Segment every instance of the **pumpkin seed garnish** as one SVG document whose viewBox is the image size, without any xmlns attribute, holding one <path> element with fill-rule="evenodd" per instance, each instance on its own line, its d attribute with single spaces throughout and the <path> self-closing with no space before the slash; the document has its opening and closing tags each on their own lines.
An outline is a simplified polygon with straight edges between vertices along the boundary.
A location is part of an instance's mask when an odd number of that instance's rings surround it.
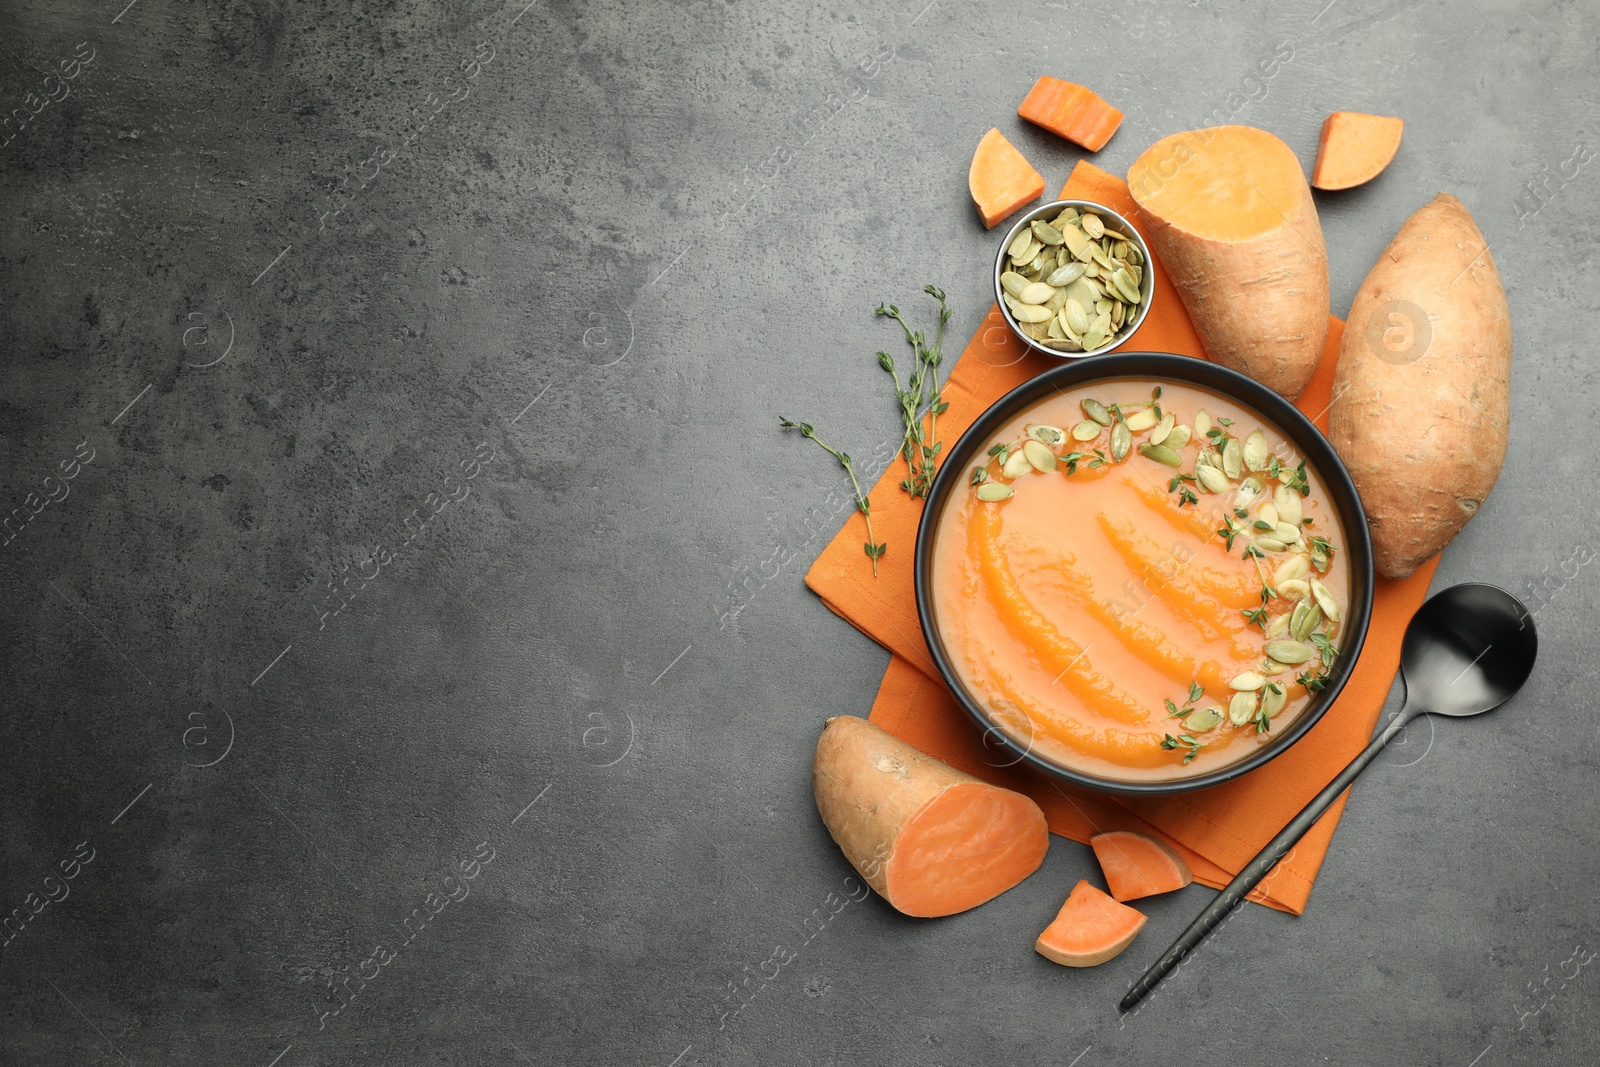
<svg viewBox="0 0 1600 1067">
<path fill-rule="evenodd" d="M 1284 665 L 1293 666 L 1307 662 L 1315 655 L 1312 647 L 1298 640 L 1278 639 L 1267 643 L 1265 649 L 1266 655 Z"/>
<path fill-rule="evenodd" d="M 1062 287 L 1083 276 L 1085 269 L 1083 265 L 1075 262 L 1069 262 L 1055 268 L 1044 280 L 1052 286 Z"/>
<path fill-rule="evenodd" d="M 1061 231 L 1049 223 L 1042 220 L 1034 220 L 1030 227 L 1032 235 L 1045 245 L 1050 246 L 1060 246 L 1065 242 Z"/>
<path fill-rule="evenodd" d="M 1106 232 L 1103 222 L 1098 216 L 1091 213 L 1086 213 L 1081 216 L 1082 229 L 1089 238 L 1097 240 L 1103 237 Z"/>
<path fill-rule="evenodd" d="M 1044 424 L 1034 424 L 1028 428 L 1028 435 L 1035 440 L 1047 445 L 1061 444 L 1065 439 L 1065 432 L 1059 428 Z"/>
<path fill-rule="evenodd" d="M 1091 398 L 1084 398 L 1080 403 L 1083 412 L 1091 419 L 1103 426 L 1111 426 L 1114 420 L 1112 415 L 1101 403 Z"/>
<path fill-rule="evenodd" d="M 1212 707 L 1197 709 L 1184 718 L 1184 723 L 1193 733 L 1203 733 L 1211 730 L 1221 723 L 1222 716 L 1219 709 Z"/>
<path fill-rule="evenodd" d="M 1266 466 L 1268 453 L 1265 436 L 1259 429 L 1252 432 L 1244 442 L 1242 458 L 1246 467 L 1252 471 L 1260 471 Z"/>
<path fill-rule="evenodd" d="M 1148 430 L 1155 426 L 1160 419 L 1153 407 L 1146 407 L 1126 417 L 1126 422 L 1130 431 L 1137 432 Z"/>
<path fill-rule="evenodd" d="M 1257 698 L 1255 692 L 1238 692 L 1230 699 L 1228 707 L 1228 717 L 1231 723 L 1236 726 L 1241 726 L 1249 722 L 1254 718 L 1257 707 Z"/>
<path fill-rule="evenodd" d="M 1195 434 L 1200 437 L 1206 437 L 1212 427 L 1212 417 L 1203 409 L 1196 413 L 1193 422 L 1193 429 Z"/>
<path fill-rule="evenodd" d="M 1110 452 L 1114 462 L 1120 462 L 1125 459 L 1131 447 L 1132 440 L 1131 433 L 1125 421 L 1119 420 L 1112 428 L 1110 439 Z"/>
<path fill-rule="evenodd" d="M 1139 446 L 1140 455 L 1173 468 L 1180 467 L 1182 461 L 1178 453 L 1165 445 L 1144 443 Z"/>
<path fill-rule="evenodd" d="M 1179 424 L 1172 429 L 1163 443 L 1175 449 L 1180 449 L 1188 444 L 1192 436 L 1190 426 Z"/>
<path fill-rule="evenodd" d="M 1230 484 L 1223 472 L 1209 465 L 1195 467 L 1195 471 L 1198 482 L 1206 491 L 1213 493 L 1223 493 Z"/>
<path fill-rule="evenodd" d="M 975 494 L 981 500 L 989 502 L 995 502 L 1007 499 L 1014 495 L 1014 490 L 1012 486 L 998 482 L 987 482 L 977 487 Z"/>
<path fill-rule="evenodd" d="M 1229 684 L 1231 689 L 1238 691 L 1253 691 L 1261 689 L 1266 683 L 1265 677 L 1259 673 L 1252 671 L 1247 671 L 1239 674 L 1232 679 Z"/>
<path fill-rule="evenodd" d="M 1001 465 L 1001 472 L 1003 476 L 1013 479 L 1020 477 L 1030 469 L 1030 464 L 1024 453 L 1020 449 L 1009 454 Z"/>
<path fill-rule="evenodd" d="M 1323 584 L 1315 577 L 1310 577 L 1309 583 L 1312 594 L 1323 613 L 1331 622 L 1339 622 L 1339 613 L 1337 605 L 1331 594 Z"/>
<path fill-rule="evenodd" d="M 1049 447 L 1035 440 L 1024 441 L 1022 452 L 1027 462 L 1036 470 L 1042 473 L 1054 470 L 1056 466 L 1056 457 Z"/>
<path fill-rule="evenodd" d="M 1237 439 L 1229 438 L 1225 444 L 1221 452 L 1223 470 L 1230 479 L 1238 479 L 1241 473 L 1242 455 Z"/>
<path fill-rule="evenodd" d="M 1168 412 L 1152 429 L 1148 438 L 1149 443 L 1156 445 L 1164 443 L 1171 434 L 1176 424 L 1176 416 Z"/>
<path fill-rule="evenodd" d="M 1085 420 L 1074 427 L 1072 433 L 1074 440 L 1085 442 L 1095 440 L 1102 431 L 1102 425 L 1092 420 Z"/>
</svg>

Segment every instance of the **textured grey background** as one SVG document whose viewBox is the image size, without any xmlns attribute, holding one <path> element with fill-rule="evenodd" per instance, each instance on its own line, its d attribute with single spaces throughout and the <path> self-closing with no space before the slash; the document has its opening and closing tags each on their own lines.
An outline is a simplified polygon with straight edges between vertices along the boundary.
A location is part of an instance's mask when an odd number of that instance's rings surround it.
<svg viewBox="0 0 1600 1067">
<path fill-rule="evenodd" d="M 1 547 L 4 737 L 0 911 L 27 919 L 0 953 L 0 1060 L 7 1064 L 921 1063 L 1595 1063 L 1594 906 L 1597 737 L 1590 425 L 1600 387 L 1583 328 L 1594 315 L 1596 5 L 1396 2 L 955 4 L 369 3 L 8 0 L 0 12 L 0 100 L 18 111 L 0 156 L 1 513 L 58 495 Z M 1400 157 L 1372 186 L 1320 198 L 1338 313 L 1407 214 L 1443 188 L 1474 210 L 1508 284 L 1517 334 L 1511 449 L 1497 492 L 1442 564 L 1438 581 L 1489 580 L 1531 596 L 1543 638 L 1542 666 L 1517 702 L 1483 721 L 1417 726 L 1358 786 L 1305 917 L 1244 909 L 1134 1017 L 1118 1020 L 1114 999 L 1211 895 L 1200 887 L 1148 903 L 1150 926 L 1128 955 L 1094 972 L 1058 969 L 1030 945 L 1092 859 L 1059 839 L 1040 874 L 995 903 L 951 920 L 909 923 L 874 899 L 838 908 L 848 869 L 817 821 L 808 788 L 809 752 L 825 715 L 866 712 L 886 657 L 803 590 L 802 572 L 841 519 L 824 503 L 841 480 L 819 451 L 776 430 L 776 412 L 809 419 L 862 457 L 895 435 L 892 401 L 871 353 L 898 340 L 869 310 L 884 298 L 926 311 L 925 281 L 950 291 L 957 349 L 987 310 L 993 237 L 978 225 L 963 182 L 973 144 L 997 123 L 1058 187 L 1081 153 L 1015 119 L 1016 101 L 1043 72 L 1086 80 L 1129 113 L 1098 163 L 1118 173 L 1156 136 L 1228 118 L 1273 129 L 1311 163 L 1322 116 L 1334 108 L 1404 115 Z M 1294 55 L 1266 82 L 1248 77 L 1285 43 Z"/>
</svg>

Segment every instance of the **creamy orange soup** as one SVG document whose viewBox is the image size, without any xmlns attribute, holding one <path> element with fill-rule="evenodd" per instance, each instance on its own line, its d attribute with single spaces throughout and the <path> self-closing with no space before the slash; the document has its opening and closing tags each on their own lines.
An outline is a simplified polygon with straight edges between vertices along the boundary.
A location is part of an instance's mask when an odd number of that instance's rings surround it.
<svg viewBox="0 0 1600 1067">
<path fill-rule="evenodd" d="M 1103 778 L 1144 782 L 1186 777 L 1234 764 L 1271 740 L 1305 710 L 1335 662 L 1350 591 L 1342 530 L 1320 479 L 1281 432 L 1252 411 L 1219 395 L 1188 385 L 1128 379 L 1101 382 L 1039 402 L 997 433 L 989 456 L 947 500 L 933 551 L 932 591 L 935 620 L 955 670 L 1000 729 L 1044 759 Z"/>
</svg>

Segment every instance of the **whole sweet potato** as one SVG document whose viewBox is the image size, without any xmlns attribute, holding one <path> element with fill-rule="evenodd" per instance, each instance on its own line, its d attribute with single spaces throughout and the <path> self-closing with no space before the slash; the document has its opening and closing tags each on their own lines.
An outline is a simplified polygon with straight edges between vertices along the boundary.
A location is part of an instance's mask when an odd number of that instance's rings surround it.
<svg viewBox="0 0 1600 1067">
<path fill-rule="evenodd" d="M 1404 578 L 1456 536 L 1482 505 L 1498 478 L 1508 443 L 1509 391 L 1512 338 L 1509 310 L 1495 262 L 1469 211 L 1454 197 L 1443 192 L 1407 220 L 1365 280 L 1353 302 L 1341 344 L 1330 413 L 1330 440 L 1353 476 L 1369 518 L 1378 571 L 1392 578 Z"/>
</svg>

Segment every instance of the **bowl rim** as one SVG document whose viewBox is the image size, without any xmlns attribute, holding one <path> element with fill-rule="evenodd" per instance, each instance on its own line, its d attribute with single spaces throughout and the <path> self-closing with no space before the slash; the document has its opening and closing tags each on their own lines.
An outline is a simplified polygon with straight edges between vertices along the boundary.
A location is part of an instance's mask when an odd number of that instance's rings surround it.
<svg viewBox="0 0 1600 1067">
<path fill-rule="evenodd" d="M 1160 795 L 1191 791 L 1231 781 L 1271 761 L 1306 735 L 1336 701 L 1359 660 L 1371 619 L 1375 586 L 1372 544 L 1365 512 L 1350 474 L 1323 433 L 1288 400 L 1245 375 L 1205 360 L 1179 354 L 1146 351 L 1108 355 L 1103 353 L 1059 365 L 1019 385 L 991 404 L 965 431 L 947 455 L 924 504 L 915 546 L 914 584 L 918 618 L 930 656 L 955 699 L 987 736 L 992 734 L 1022 761 L 1055 777 L 1092 790 L 1125 795 Z M 1257 412 L 1283 432 L 1318 472 L 1343 528 L 1351 591 L 1340 656 L 1323 691 L 1314 697 L 1311 706 L 1272 742 L 1235 763 L 1191 777 L 1160 781 L 1133 781 L 1105 778 L 1058 764 L 1021 745 L 990 719 L 966 688 L 945 651 L 934 618 L 931 593 L 933 545 L 947 499 L 954 490 L 965 486 L 967 466 L 1001 424 L 1048 394 L 1095 381 L 1121 378 L 1166 379 L 1213 390 Z"/>
<path fill-rule="evenodd" d="M 1154 297 L 1154 271 L 1148 268 L 1153 259 L 1148 242 L 1131 219 L 1110 206 L 1093 201 L 1073 198 L 1064 198 L 1028 209 L 1006 232 L 996 252 L 993 279 L 996 302 L 1005 321 L 1015 337 L 1033 351 L 1057 360 L 1075 362 L 1118 351 L 1134 335 L 1143 324 Z M 1009 246 L 1021 229 L 1047 214 L 1057 213 L 1067 206 L 1110 216 L 1118 221 L 1117 231 L 1127 233 L 1136 240 L 1146 265 L 1140 281 L 1140 304 L 1131 328 L 1124 327 L 1121 339 L 1092 353 L 1072 353 L 1052 349 L 1026 335 L 1012 316 L 1004 298 L 1004 289 L 1000 281 Z"/>
</svg>

